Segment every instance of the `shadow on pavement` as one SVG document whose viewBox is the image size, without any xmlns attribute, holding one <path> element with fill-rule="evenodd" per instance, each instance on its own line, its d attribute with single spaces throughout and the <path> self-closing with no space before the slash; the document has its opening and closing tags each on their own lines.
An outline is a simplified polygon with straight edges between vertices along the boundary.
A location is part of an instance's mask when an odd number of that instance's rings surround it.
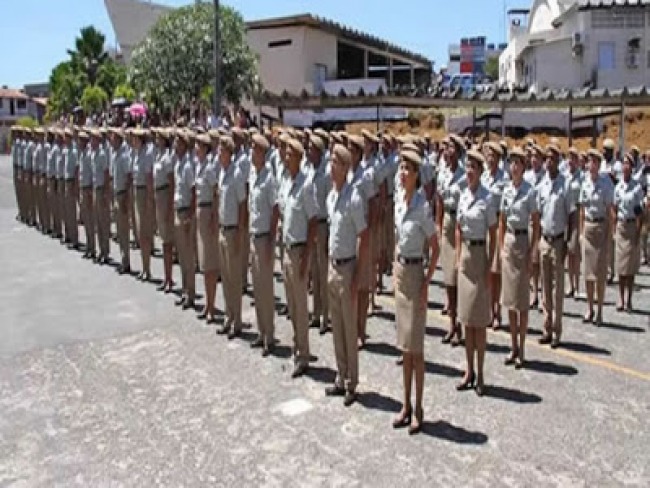
<svg viewBox="0 0 650 488">
<path fill-rule="evenodd" d="M 561 341 L 561 347 L 567 350 L 575 352 L 587 353 L 591 354 L 608 355 L 606 356 L 612 355 L 610 351 L 606 349 L 591 345 L 572 342 L 567 342 Z"/>
<path fill-rule="evenodd" d="M 425 372 L 431 374 L 435 375 L 439 375 L 449 377 L 462 377 L 464 372 L 454 367 L 449 366 L 437 363 L 426 361 L 425 364 Z"/>
<path fill-rule="evenodd" d="M 491 398 L 507 401 L 518 403 L 539 403 L 543 400 L 541 397 L 533 393 L 529 393 L 518 390 L 496 385 L 486 385 L 484 392 L 485 396 Z"/>
<path fill-rule="evenodd" d="M 364 348 L 367 351 L 374 354 L 378 354 L 387 356 L 396 357 L 401 355 L 401 351 L 393 345 L 388 344 L 384 342 L 376 343 L 367 342 Z"/>
<path fill-rule="evenodd" d="M 537 360 L 526 360 L 525 365 L 525 369 L 536 372 L 567 376 L 572 376 L 578 374 L 578 370 L 572 366 L 559 364 L 552 362 Z"/>
<path fill-rule="evenodd" d="M 373 316 L 380 319 L 393 322 L 395 321 L 395 314 L 396 313 L 383 310 L 377 310 L 369 316 Z"/>
<path fill-rule="evenodd" d="M 425 330 L 426 335 L 437 337 L 444 337 L 446 334 L 446 330 L 444 330 L 438 327 L 427 326 Z"/>
<path fill-rule="evenodd" d="M 488 441 L 488 437 L 485 433 L 469 431 L 461 427 L 455 426 L 444 420 L 438 420 L 440 421 L 432 422 L 424 421 L 422 429 L 423 434 L 443 440 L 460 444 L 476 444 L 474 445 L 484 444 Z"/>
<path fill-rule="evenodd" d="M 615 330 L 624 332 L 637 333 L 645 333 L 646 329 L 639 327 L 620 324 L 608 322 L 604 322 L 600 324 L 600 327 Z M 641 315 L 650 315 L 646 312 L 637 312 Z"/>
<path fill-rule="evenodd" d="M 368 392 L 358 394 L 358 402 L 366 408 L 370 409 L 396 413 L 400 411 L 401 407 L 401 403 L 391 398 L 375 392 Z"/>
<path fill-rule="evenodd" d="M 314 366 L 310 366 L 305 374 L 309 378 L 320 383 L 331 384 L 335 381 L 337 373 L 333 369 L 325 367 Z"/>
</svg>

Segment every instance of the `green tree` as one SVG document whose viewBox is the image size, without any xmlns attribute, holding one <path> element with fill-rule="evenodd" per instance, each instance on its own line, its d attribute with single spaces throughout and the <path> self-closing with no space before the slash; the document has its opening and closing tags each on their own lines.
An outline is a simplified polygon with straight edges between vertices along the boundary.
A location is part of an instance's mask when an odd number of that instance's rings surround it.
<svg viewBox="0 0 650 488">
<path fill-rule="evenodd" d="M 101 112 L 108 102 L 108 95 L 100 86 L 87 86 L 84 90 L 80 100 L 80 104 L 86 114 L 91 114 Z"/>
<path fill-rule="evenodd" d="M 93 26 L 86 26 L 81 29 L 80 34 L 75 40 L 75 49 L 68 51 L 72 62 L 77 68 L 85 73 L 90 85 L 94 85 L 96 81 L 99 70 L 109 57 L 105 49 L 105 36 Z"/>
<path fill-rule="evenodd" d="M 118 85 L 115 89 L 113 94 L 113 98 L 123 98 L 129 102 L 133 102 L 136 97 L 136 93 L 134 89 L 129 85 L 125 83 Z"/>
<path fill-rule="evenodd" d="M 115 96 L 115 90 L 120 86 L 126 83 L 127 79 L 127 72 L 126 68 L 123 64 L 116 62 L 111 58 L 107 58 L 98 70 L 97 75 L 96 85 L 102 88 L 110 98 Z"/>
<path fill-rule="evenodd" d="M 145 93 L 147 97 L 170 107 L 183 102 L 199 99 L 207 94 L 206 87 L 213 85 L 215 77 L 213 34 L 214 7 L 211 2 L 183 7 L 170 12 L 161 17 L 145 39 L 134 51 L 129 72 L 129 77 L 138 91 Z M 257 74 L 257 59 L 245 40 L 245 25 L 241 15 L 228 6 L 220 6 L 220 17 L 221 43 L 223 52 L 221 79 L 224 95 L 227 100 L 234 103 L 251 94 L 259 80 Z"/>
<path fill-rule="evenodd" d="M 49 83 L 51 95 L 48 99 L 48 116 L 56 116 L 71 111 L 77 104 L 87 83 L 85 75 L 75 70 L 75 67 L 71 61 L 66 61 L 57 65 L 51 73 Z"/>
<path fill-rule="evenodd" d="M 491 57 L 486 60 L 485 67 L 485 74 L 489 77 L 494 81 L 499 81 L 499 61 L 498 57 Z"/>
</svg>

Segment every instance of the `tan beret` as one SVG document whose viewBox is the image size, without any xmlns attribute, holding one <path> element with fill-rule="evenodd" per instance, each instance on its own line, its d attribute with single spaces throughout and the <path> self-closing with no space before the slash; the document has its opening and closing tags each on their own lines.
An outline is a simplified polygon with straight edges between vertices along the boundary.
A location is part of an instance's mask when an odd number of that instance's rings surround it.
<svg viewBox="0 0 650 488">
<path fill-rule="evenodd" d="M 587 150 L 587 157 L 594 158 L 600 161 L 601 160 L 603 159 L 602 153 L 596 149 L 594 148 Z"/>
<path fill-rule="evenodd" d="M 560 154 L 561 156 L 561 152 L 559 148 L 556 144 L 555 144 L 550 143 L 546 145 L 545 150 L 546 153 L 552 152 L 559 156 Z"/>
<path fill-rule="evenodd" d="M 631 151 L 629 151 L 624 154 L 623 162 L 627 161 L 631 164 L 633 165 L 634 163 L 634 156 Z"/>
<path fill-rule="evenodd" d="M 608 138 L 604 140 L 603 144 L 603 148 L 605 149 L 614 150 L 615 148 L 615 144 L 613 140 L 609 138 Z"/>
<path fill-rule="evenodd" d="M 359 151 L 363 151 L 364 147 L 364 142 L 362 137 L 358 135 L 351 135 L 349 136 L 348 137 L 348 142 L 349 146 L 355 146 Z"/>
<path fill-rule="evenodd" d="M 252 128 L 249 128 L 248 133 L 251 137 L 252 136 L 256 134 L 259 134 L 259 130 L 255 127 L 251 127 Z"/>
<path fill-rule="evenodd" d="M 78 134 L 78 138 L 80 139 L 87 140 L 89 139 L 89 135 L 88 133 L 84 131 L 80 131 Z"/>
<path fill-rule="evenodd" d="M 637 145 L 632 145 L 630 148 L 630 152 L 632 153 L 637 152 L 635 153 L 640 153 L 640 151 Z"/>
<path fill-rule="evenodd" d="M 288 143 L 289 147 L 295 152 L 299 153 L 301 155 L 305 154 L 304 153 L 304 148 L 301 142 L 296 138 L 291 138 Z"/>
<path fill-rule="evenodd" d="M 66 127 L 63 132 L 64 137 L 65 136 L 72 137 L 74 135 L 72 130 L 68 127 Z"/>
<path fill-rule="evenodd" d="M 238 127 L 233 127 L 231 131 L 231 134 L 234 140 L 235 137 L 239 138 L 243 138 L 245 134 L 244 133 L 243 129 L 242 129 Z"/>
<path fill-rule="evenodd" d="M 43 128 L 41 127 L 36 127 L 35 129 L 34 127 L 33 133 L 37 135 L 43 135 L 45 132 Z"/>
<path fill-rule="evenodd" d="M 369 140 L 374 143 L 378 143 L 379 141 L 376 135 L 369 131 L 370 130 L 363 129 L 365 130 L 362 130 L 361 134 L 364 138 Z"/>
<path fill-rule="evenodd" d="M 102 135 L 100 130 L 98 129 L 91 129 L 89 133 L 91 137 L 97 138 L 101 138 Z"/>
<path fill-rule="evenodd" d="M 478 162 L 482 165 L 484 165 L 486 160 L 485 159 L 484 155 L 479 151 L 473 148 L 467 151 L 467 156 L 468 160 L 473 160 Z"/>
<path fill-rule="evenodd" d="M 568 153 L 569 155 L 573 155 L 578 156 L 579 154 L 578 150 L 575 146 L 571 146 L 570 148 L 569 146 Z"/>
<path fill-rule="evenodd" d="M 501 147 L 503 152 L 505 153 L 508 149 L 508 144 L 506 140 L 502 139 L 499 142 L 500 147 Z"/>
<path fill-rule="evenodd" d="M 517 146 L 510 150 L 509 155 L 510 159 L 516 158 L 520 158 L 521 160 L 525 160 L 526 156 L 525 152 L 524 151 L 521 147 Z"/>
<path fill-rule="evenodd" d="M 209 135 L 205 133 L 201 134 L 198 134 L 195 139 L 197 143 L 202 144 L 206 146 L 211 146 L 211 139 Z"/>
<path fill-rule="evenodd" d="M 455 144 L 457 147 L 462 148 L 460 149 L 465 148 L 465 141 L 459 136 L 456 134 L 452 133 L 448 135 L 448 138 L 450 142 Z"/>
<path fill-rule="evenodd" d="M 531 147 L 532 151 L 536 153 L 541 156 L 544 156 L 544 151 L 542 147 L 536 144 L 533 144 Z"/>
<path fill-rule="evenodd" d="M 225 135 L 227 136 L 222 136 L 220 139 L 220 145 L 221 147 L 226 149 L 230 152 L 232 153 L 235 149 L 235 145 L 232 137 Z"/>
<path fill-rule="evenodd" d="M 422 163 L 422 159 L 419 153 L 411 150 L 402 150 L 400 153 L 401 160 L 410 163 L 414 164 L 419 167 Z"/>
<path fill-rule="evenodd" d="M 503 157 L 503 150 L 499 143 L 494 142 L 490 141 L 485 143 L 484 146 L 486 148 L 493 151 L 501 157 L 502 155 Z"/>
<path fill-rule="evenodd" d="M 342 144 L 343 142 L 343 138 L 336 132 L 332 132 L 331 134 L 331 138 L 333 139 L 336 144 Z"/>
<path fill-rule="evenodd" d="M 315 147 L 322 153 L 325 148 L 325 143 L 321 137 L 317 135 L 314 134 L 310 136 L 310 144 Z"/>
<path fill-rule="evenodd" d="M 269 149 L 270 145 L 268 139 L 264 136 L 258 133 L 257 133 L 252 136 L 252 141 L 255 147 L 259 147 L 263 149 L 265 152 Z"/>
<path fill-rule="evenodd" d="M 339 160 L 343 162 L 347 165 L 351 165 L 352 157 L 349 150 L 343 145 L 338 143 L 334 146 L 333 153 Z"/>
<path fill-rule="evenodd" d="M 313 134 L 318 136 L 325 140 L 326 142 L 329 140 L 330 136 L 325 130 L 321 128 L 318 128 L 313 131 Z"/>
<path fill-rule="evenodd" d="M 401 151 L 411 151 L 420 154 L 422 153 L 422 149 L 413 143 L 409 142 L 410 143 L 403 144 L 401 148 Z"/>
</svg>

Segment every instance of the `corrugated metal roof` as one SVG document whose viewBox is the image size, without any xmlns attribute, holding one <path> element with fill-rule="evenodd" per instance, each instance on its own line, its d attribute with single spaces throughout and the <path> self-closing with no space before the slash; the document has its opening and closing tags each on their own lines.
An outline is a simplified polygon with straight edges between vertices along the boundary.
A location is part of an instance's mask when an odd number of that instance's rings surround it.
<svg viewBox="0 0 650 488">
<path fill-rule="evenodd" d="M 11 98 L 23 100 L 29 99 L 29 97 L 23 92 L 21 90 L 8 88 L 0 88 L 0 98 Z"/>
<path fill-rule="evenodd" d="M 580 9 L 600 8 L 610 8 L 614 6 L 629 7 L 650 6 L 650 0 L 578 0 L 578 4 Z"/>
</svg>

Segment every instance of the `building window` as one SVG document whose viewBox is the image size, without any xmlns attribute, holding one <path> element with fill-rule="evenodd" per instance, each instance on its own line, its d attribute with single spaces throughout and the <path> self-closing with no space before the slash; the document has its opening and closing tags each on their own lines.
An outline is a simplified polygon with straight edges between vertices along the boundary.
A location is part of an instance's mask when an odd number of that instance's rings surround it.
<svg viewBox="0 0 650 488">
<path fill-rule="evenodd" d="M 274 48 L 288 46 L 292 45 L 292 40 L 290 39 L 284 39 L 286 40 L 281 40 L 269 42 L 268 45 L 269 48 Z"/>
<path fill-rule="evenodd" d="M 23 99 L 20 99 L 16 101 L 16 106 L 17 110 L 26 110 L 27 106 L 27 101 Z"/>
<path fill-rule="evenodd" d="M 3 105 L 4 99 L 0 98 L 0 109 L 4 108 L 3 107 Z M 649 54 L 650 56 L 650 52 L 649 50 Z M 650 60 L 650 57 L 649 58 Z"/>
<path fill-rule="evenodd" d="M 599 42 L 598 45 L 598 68 L 602 71 L 611 70 L 615 70 L 615 42 Z"/>
<path fill-rule="evenodd" d="M 639 9 L 629 8 L 619 8 L 597 9 L 592 11 L 591 21 L 593 29 L 612 29 L 635 28 L 645 28 L 645 15 L 641 14 Z"/>
</svg>

